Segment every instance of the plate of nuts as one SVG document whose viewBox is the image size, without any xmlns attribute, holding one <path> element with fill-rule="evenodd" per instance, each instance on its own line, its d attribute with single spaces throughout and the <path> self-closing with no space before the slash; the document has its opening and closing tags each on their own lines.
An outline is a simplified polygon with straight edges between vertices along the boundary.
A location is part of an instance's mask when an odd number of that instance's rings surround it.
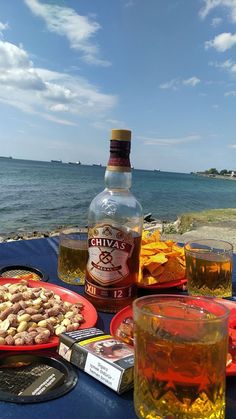
<svg viewBox="0 0 236 419">
<path fill-rule="evenodd" d="M 64 332 L 71 332 L 80 329 L 92 327 L 97 323 L 97 312 L 94 306 L 86 299 L 80 295 L 68 289 L 50 283 L 42 282 L 38 285 L 35 280 L 21 280 L 14 278 L 0 278 L 0 350 L 35 350 L 53 347 L 57 347 L 59 340 L 58 336 Z"/>
</svg>

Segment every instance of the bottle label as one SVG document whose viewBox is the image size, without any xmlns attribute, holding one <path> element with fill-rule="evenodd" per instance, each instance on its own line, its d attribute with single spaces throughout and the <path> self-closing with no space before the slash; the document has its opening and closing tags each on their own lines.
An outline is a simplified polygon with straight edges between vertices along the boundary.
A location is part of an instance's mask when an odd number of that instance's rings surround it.
<svg viewBox="0 0 236 419">
<path fill-rule="evenodd" d="M 132 254 L 134 243 L 132 233 L 127 233 L 108 224 L 101 226 L 89 230 L 89 256 L 87 268 L 90 276 L 92 278 L 98 283 L 104 286 L 110 285 L 118 282 L 125 278 L 129 273 L 129 269 L 127 262 Z"/>
<path fill-rule="evenodd" d="M 87 280 L 86 279 L 85 288 L 85 293 L 95 298 L 103 299 L 113 299 L 118 300 L 130 298 L 135 297 L 136 293 L 136 287 L 135 285 L 131 285 L 127 287 L 115 288 L 104 288 L 91 283 Z"/>
<path fill-rule="evenodd" d="M 129 172 L 131 171 L 130 158 L 130 141 L 125 141 L 111 140 L 110 145 L 110 156 L 107 167 L 110 171 Z"/>
</svg>

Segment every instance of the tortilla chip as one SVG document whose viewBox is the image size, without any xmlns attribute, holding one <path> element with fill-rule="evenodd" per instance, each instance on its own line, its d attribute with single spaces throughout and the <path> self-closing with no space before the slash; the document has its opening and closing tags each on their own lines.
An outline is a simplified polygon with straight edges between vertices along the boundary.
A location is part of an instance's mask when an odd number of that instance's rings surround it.
<svg viewBox="0 0 236 419">
<path fill-rule="evenodd" d="M 168 246 L 164 243 L 166 242 L 162 242 L 158 241 L 160 242 L 154 242 L 143 245 L 143 249 L 153 249 L 157 250 L 155 249 L 163 250 L 168 249 Z"/>
<path fill-rule="evenodd" d="M 179 246 L 171 240 L 165 241 L 160 241 L 160 232 L 157 230 L 153 232 L 144 231 L 142 237 L 142 242 L 139 275 L 138 281 L 143 284 L 147 285 L 151 285 L 159 283 L 182 279 L 185 277 L 185 257 L 184 248 Z"/>
</svg>

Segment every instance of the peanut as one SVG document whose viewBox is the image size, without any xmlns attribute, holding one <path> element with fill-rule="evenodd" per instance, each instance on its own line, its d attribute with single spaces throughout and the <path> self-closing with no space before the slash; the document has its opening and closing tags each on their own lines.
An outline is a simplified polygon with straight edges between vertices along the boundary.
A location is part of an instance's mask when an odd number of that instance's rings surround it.
<svg viewBox="0 0 236 419">
<path fill-rule="evenodd" d="M 14 327 L 10 327 L 7 331 L 7 335 L 9 335 L 14 336 L 16 333 L 16 328 Z"/>
<path fill-rule="evenodd" d="M 62 325 L 60 325 L 56 327 L 55 332 L 56 336 L 60 335 L 61 333 L 66 332 L 66 327 Z"/>
<path fill-rule="evenodd" d="M 38 322 L 42 320 L 44 320 L 44 316 L 41 314 L 35 314 L 31 316 L 31 319 L 36 322 Z"/>
<path fill-rule="evenodd" d="M 10 325 L 10 323 L 8 319 L 6 319 L 0 323 L 0 329 L 4 331 L 7 331 Z"/>
<path fill-rule="evenodd" d="M 14 302 L 18 302 L 23 299 L 22 293 L 18 293 L 11 295 L 11 297 L 9 299 L 10 301 L 14 303 Z"/>
<path fill-rule="evenodd" d="M 24 345 L 24 339 L 20 338 L 14 339 L 13 337 L 14 343 L 15 345 L 19 345 L 20 346 Z"/>
<path fill-rule="evenodd" d="M 48 336 L 46 334 L 42 333 L 40 334 L 39 334 L 36 336 L 35 336 L 34 340 L 36 344 L 40 344 L 45 343 L 48 341 Z"/>
<path fill-rule="evenodd" d="M 15 343 L 14 339 L 12 335 L 8 335 L 7 337 L 6 335 L 5 341 L 7 345 L 14 345 Z"/>
<path fill-rule="evenodd" d="M 36 298 L 36 299 L 32 301 L 33 306 L 41 306 L 42 302 L 41 298 L 39 297 L 40 298 Z"/>
<path fill-rule="evenodd" d="M 31 306 L 30 306 L 26 308 L 25 311 L 26 313 L 32 316 L 33 315 L 38 313 L 38 310 Z"/>
<path fill-rule="evenodd" d="M 29 314 L 25 313 L 24 314 L 17 316 L 17 319 L 19 323 L 23 321 L 26 321 L 27 322 L 31 320 L 31 316 Z"/>
<path fill-rule="evenodd" d="M 26 330 L 28 326 L 28 322 L 26 321 L 21 321 L 18 327 L 17 328 L 17 332 L 22 332 Z"/>
<path fill-rule="evenodd" d="M 65 318 L 70 318 L 74 316 L 74 312 L 73 311 L 69 311 L 65 314 Z"/>
<path fill-rule="evenodd" d="M 26 345 L 44 343 L 48 342 L 51 335 L 58 335 L 66 331 L 73 331 L 78 329 L 80 324 L 84 319 L 80 312 L 83 306 L 81 303 L 75 304 L 61 300 L 60 296 L 42 287 L 31 287 L 27 286 L 27 281 L 21 281 L 20 283 L 14 284 L 6 284 L 0 287 L 0 344 L 11 345 Z"/>
<path fill-rule="evenodd" d="M 5 309 L 0 315 L 0 320 L 2 320 L 2 321 L 6 319 L 10 313 L 11 314 L 13 312 L 13 308 L 11 307 L 9 307 Z"/>
<path fill-rule="evenodd" d="M 66 329 L 67 332 L 75 331 L 78 330 L 79 326 L 79 325 L 78 323 L 74 323 L 69 325 L 68 325 Z"/>
<path fill-rule="evenodd" d="M 47 322 L 44 318 L 44 320 L 42 320 L 38 322 L 38 326 L 43 327 L 47 327 Z"/>
</svg>

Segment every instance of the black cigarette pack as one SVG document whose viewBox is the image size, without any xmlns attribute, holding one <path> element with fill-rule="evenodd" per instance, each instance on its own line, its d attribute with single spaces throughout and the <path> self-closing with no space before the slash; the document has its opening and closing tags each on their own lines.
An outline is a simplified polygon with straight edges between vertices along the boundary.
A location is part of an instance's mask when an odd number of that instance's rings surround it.
<svg viewBox="0 0 236 419">
<path fill-rule="evenodd" d="M 133 387 L 134 352 L 132 347 L 118 340 L 99 329 L 95 328 L 88 328 L 71 332 L 61 333 L 58 349 L 58 353 L 65 359 L 115 391 L 120 394 L 128 390 Z"/>
</svg>

